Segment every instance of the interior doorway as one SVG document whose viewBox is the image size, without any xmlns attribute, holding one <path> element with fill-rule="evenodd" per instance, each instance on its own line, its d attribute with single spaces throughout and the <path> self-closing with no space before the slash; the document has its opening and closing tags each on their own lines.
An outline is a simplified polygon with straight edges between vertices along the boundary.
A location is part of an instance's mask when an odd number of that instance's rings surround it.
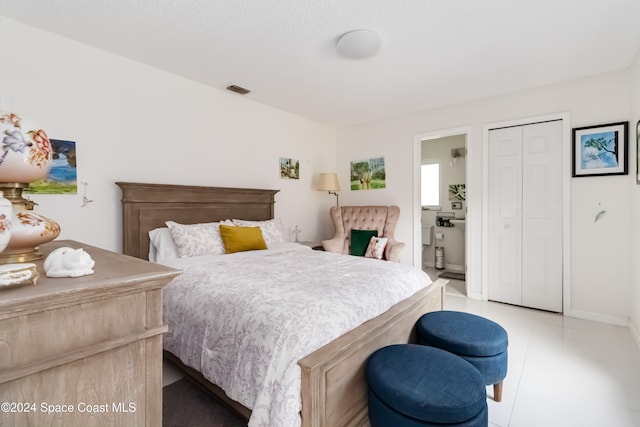
<svg viewBox="0 0 640 427">
<path fill-rule="evenodd" d="M 447 293 L 467 296 L 466 276 L 467 268 L 467 190 L 466 186 L 467 152 L 467 132 L 453 131 L 432 135 L 421 135 L 418 139 L 417 172 L 420 192 L 415 201 L 417 214 L 416 230 L 418 235 L 414 246 L 416 250 L 414 265 L 418 266 L 433 279 L 444 277 L 450 281 Z"/>
</svg>

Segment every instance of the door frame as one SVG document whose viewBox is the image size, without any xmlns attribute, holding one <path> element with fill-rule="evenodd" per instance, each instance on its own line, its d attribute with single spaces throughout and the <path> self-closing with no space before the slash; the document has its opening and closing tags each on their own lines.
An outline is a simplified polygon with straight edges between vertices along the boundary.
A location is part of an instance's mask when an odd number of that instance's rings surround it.
<svg viewBox="0 0 640 427">
<path fill-rule="evenodd" d="M 571 171 L 571 125 L 569 112 L 561 112 L 552 114 L 487 124 L 483 125 L 482 136 L 482 191 L 484 195 L 488 195 L 489 130 L 499 128 L 526 125 L 545 121 L 562 120 L 562 157 L 562 188 L 563 206 L 562 223 L 563 227 L 562 236 L 562 253 L 563 259 L 562 263 L 563 269 L 562 279 L 563 285 L 563 313 L 568 315 L 571 311 L 571 298 L 570 227 L 571 204 L 570 195 Z M 482 247 L 481 251 L 482 255 L 482 300 L 488 300 L 488 258 L 488 204 L 483 202 L 482 211 L 482 228 L 481 237 Z"/>
<path fill-rule="evenodd" d="M 459 127 L 425 132 L 414 135 L 413 152 L 413 176 L 414 180 L 413 191 L 413 249 L 413 266 L 422 270 L 422 246 L 421 242 L 422 232 L 421 218 L 422 218 L 420 195 L 421 185 L 420 181 L 421 149 L 421 141 L 459 135 L 465 135 L 465 147 L 467 151 L 465 165 L 467 209 L 465 216 L 466 220 L 465 245 L 466 281 L 467 296 L 472 298 L 479 299 L 481 295 L 473 293 L 473 285 L 478 283 L 479 274 L 471 274 L 480 270 L 480 256 L 472 256 L 474 251 L 472 249 L 474 244 L 479 248 L 479 221 L 474 222 L 473 217 L 480 219 L 479 210 L 470 205 L 469 200 L 475 194 L 480 194 L 476 191 L 477 184 L 473 185 L 468 179 L 470 166 L 469 158 L 473 155 L 474 150 L 471 142 L 472 126 Z M 472 235 L 476 230 L 477 238 Z"/>
</svg>

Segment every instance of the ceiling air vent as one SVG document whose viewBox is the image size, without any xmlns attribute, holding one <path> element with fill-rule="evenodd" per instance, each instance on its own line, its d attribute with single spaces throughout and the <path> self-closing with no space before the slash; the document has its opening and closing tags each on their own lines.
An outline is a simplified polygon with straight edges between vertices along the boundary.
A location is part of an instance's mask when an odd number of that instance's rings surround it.
<svg viewBox="0 0 640 427">
<path fill-rule="evenodd" d="M 226 87 L 226 89 L 233 92 L 243 95 L 245 95 L 251 92 L 251 91 L 245 88 L 235 85 L 231 85 Z"/>
</svg>

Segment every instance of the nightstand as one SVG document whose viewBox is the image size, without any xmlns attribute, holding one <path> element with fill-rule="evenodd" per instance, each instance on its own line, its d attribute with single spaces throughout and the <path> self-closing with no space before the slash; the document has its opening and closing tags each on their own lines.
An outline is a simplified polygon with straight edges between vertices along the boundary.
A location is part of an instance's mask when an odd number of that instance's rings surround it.
<svg viewBox="0 0 640 427">
<path fill-rule="evenodd" d="M 324 249 L 321 242 L 316 242 L 302 241 L 300 242 L 296 242 L 298 243 L 309 247 L 313 249 L 313 250 L 317 250 L 324 251 Z"/>
</svg>

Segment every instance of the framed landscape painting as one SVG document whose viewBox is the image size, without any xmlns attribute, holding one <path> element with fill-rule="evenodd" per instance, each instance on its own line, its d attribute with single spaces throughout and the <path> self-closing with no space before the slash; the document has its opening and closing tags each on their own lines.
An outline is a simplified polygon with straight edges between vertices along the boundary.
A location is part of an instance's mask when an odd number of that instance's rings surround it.
<svg viewBox="0 0 640 427">
<path fill-rule="evenodd" d="M 77 168 L 76 141 L 50 139 L 52 154 L 52 166 L 47 176 L 40 180 L 30 183 L 28 187 L 24 189 L 24 193 L 31 194 L 77 194 Z"/>
<path fill-rule="evenodd" d="M 577 177 L 610 175 L 628 175 L 628 122 L 616 123 L 577 128 L 573 128 L 573 155 L 572 176 Z"/>
<path fill-rule="evenodd" d="M 360 190 L 379 189 L 386 188 L 386 175 L 384 157 L 379 157 L 369 159 L 351 162 L 350 180 L 351 182 L 350 186 L 351 190 Z"/>
</svg>

